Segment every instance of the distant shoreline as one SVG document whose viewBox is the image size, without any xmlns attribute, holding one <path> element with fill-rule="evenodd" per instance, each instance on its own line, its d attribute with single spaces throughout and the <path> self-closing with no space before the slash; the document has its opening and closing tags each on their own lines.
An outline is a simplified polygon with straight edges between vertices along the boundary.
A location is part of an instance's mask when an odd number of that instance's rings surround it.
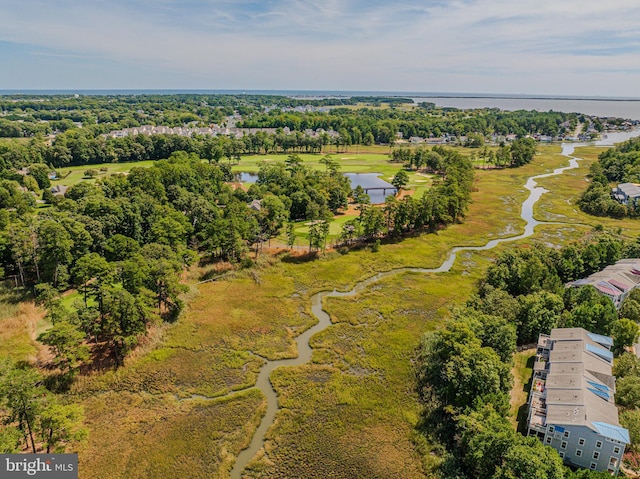
<svg viewBox="0 0 640 479">
<path fill-rule="evenodd" d="M 346 98 L 356 96 L 424 98 L 455 99 L 544 100 L 608 101 L 633 102 L 640 102 L 640 97 L 616 97 L 552 95 L 479 93 L 439 92 L 426 92 L 370 91 L 330 90 L 254 90 L 208 89 L 0 89 L 0 96 L 23 95 L 58 95 L 77 94 L 93 96 L 108 95 L 219 95 L 223 94 L 232 95 L 269 95 L 301 98 L 314 97 L 331 97 Z"/>
<path fill-rule="evenodd" d="M 565 97 L 543 96 L 487 96 L 481 95 L 473 96 L 439 95 L 438 96 L 432 95 L 423 97 L 417 96 L 414 98 L 427 98 L 450 99 L 495 99 L 506 100 L 510 99 L 517 100 L 542 100 L 565 101 L 599 101 L 640 102 L 640 98 L 616 98 L 594 97 Z"/>
</svg>

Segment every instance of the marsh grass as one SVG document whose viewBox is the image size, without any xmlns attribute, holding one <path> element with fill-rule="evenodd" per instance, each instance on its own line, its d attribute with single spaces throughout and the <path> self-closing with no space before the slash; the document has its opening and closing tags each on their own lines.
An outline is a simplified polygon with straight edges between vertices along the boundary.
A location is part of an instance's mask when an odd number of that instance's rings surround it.
<svg viewBox="0 0 640 479">
<path fill-rule="evenodd" d="M 433 449 L 424 439 L 417 439 L 413 432 L 419 420 L 421 409 L 413 390 L 414 374 L 412 364 L 422 333 L 441 326 L 451 307 L 464 301 L 472 291 L 487 260 L 482 254 L 469 254 L 466 263 L 442 275 L 402 274 L 385 279 L 354 298 L 327 298 L 325 306 L 335 325 L 314 336 L 311 341 L 314 351 L 311 364 L 293 368 L 278 368 L 271 376 L 282 409 L 273 428 L 269 431 L 265 447 L 266 455 L 257 457 L 248 470 L 256 477 L 339 477 L 362 478 L 417 478 L 433 473 L 440 459 L 424 452 Z"/>
<path fill-rule="evenodd" d="M 3 287 L 0 291 L 0 357 L 10 356 L 17 361 L 27 360 L 32 361 L 36 359 L 38 348 L 34 340 L 42 323 L 44 312 L 34 304 L 29 293 L 21 289 L 11 289 Z"/>
<path fill-rule="evenodd" d="M 520 170 L 478 171 L 476 187 L 466 221 L 434 234 L 419 236 L 381 245 L 379 254 L 365 249 L 343 255 L 333 251 L 306 262 L 264 261 L 254 272 L 240 271 L 235 276 L 199 285 L 186 312 L 177 323 L 167 326 L 156 348 L 129 361 L 123 369 L 81 379 L 72 392 L 84 401 L 93 433 L 84 458 L 95 453 L 101 461 L 107 456 L 117 457 L 115 470 L 124 471 L 130 457 L 136 458 L 153 447 L 166 448 L 165 431 L 180 435 L 178 425 L 186 421 L 165 398 L 162 407 L 156 404 L 162 397 L 183 398 L 196 394 L 214 398 L 252 385 L 262 361 L 258 356 L 274 359 L 296 356 L 294 336 L 316 323 L 309 310 L 309 298 L 316 292 L 328 288 L 346 290 L 359 281 L 381 271 L 403 266 L 437 267 L 453 245 L 480 245 L 492 238 L 517 234 L 523 225 L 519 205 L 528 193 L 521 187 L 526 176 L 555 168 L 561 163 L 552 150 L 536 158 L 536 163 Z M 404 274 L 375 284 L 356 298 L 328 299 L 325 306 L 337 324 L 311 339 L 315 349 L 311 364 L 295 368 L 280 368 L 271 376 L 283 407 L 269 436 L 266 452 L 250 469 L 257 475 L 304 477 L 303 471 L 316 470 L 318 477 L 422 477 L 434 470 L 440 459 L 428 453 L 434 447 L 414 432 L 421 413 L 413 391 L 412 358 L 422 332 L 441 326 L 451 306 L 466 301 L 495 252 L 462 253 L 450 273 L 438 275 Z M 134 441 L 117 449 L 103 427 L 111 431 L 118 398 L 138 398 L 128 415 L 146 417 L 159 408 L 169 408 L 159 434 L 145 434 L 146 445 L 138 450 L 135 428 L 112 431 L 119 439 L 134 437 Z M 241 441 L 248 441 L 255 424 L 227 416 L 235 411 L 220 408 L 221 419 L 237 425 L 235 431 L 223 434 L 222 443 L 243 434 Z M 221 449 L 221 442 L 210 443 L 212 458 L 230 451 Z M 185 429 L 182 439 L 187 448 L 194 440 Z M 102 390 L 114 401 L 96 402 Z M 238 393 L 238 403 L 256 405 Z M 216 461 L 217 474 L 227 467 Z M 168 459 L 157 458 L 160 464 L 168 468 Z M 209 431 L 215 438 L 220 433 Z"/>
<path fill-rule="evenodd" d="M 109 392 L 91 397 L 84 402 L 87 413 L 87 424 L 93 430 L 99 429 L 99 433 L 91 435 L 79 454 L 80 477 L 105 479 L 118 478 L 226 478 L 238 452 L 246 445 L 249 430 L 254 430 L 267 405 L 259 391 L 252 389 L 230 397 L 213 401 L 198 400 L 178 401 L 172 395 L 154 396 L 124 392 Z"/>
<path fill-rule="evenodd" d="M 176 323 L 159 328 L 155 339 L 130 357 L 119 371 L 96 372 L 78 379 L 68 398 L 84 405 L 91 436 L 80 452 L 81 477 L 137 478 L 190 477 L 226 477 L 240 447 L 248 443 L 264 410 L 264 397 L 252 387 L 263 358 L 274 359 L 296 357 L 295 336 L 315 323 L 308 300 L 314 293 L 327 289 L 347 290 L 377 272 L 404 266 L 438 267 L 452 246 L 485 244 L 490 239 L 519 235 L 524 224 L 520 217 L 520 205 L 529 193 L 523 187 L 526 178 L 568 164 L 557 146 L 544 146 L 531 164 L 515 170 L 478 170 L 471 204 L 465 222 L 435 233 L 382 243 L 378 254 L 366 248 L 343 254 L 332 251 L 304 261 L 284 261 L 288 252 L 275 257 L 261 256 L 256 267 L 213 282 L 195 285 L 203 275 L 216 273 L 215 267 L 205 265 L 187 276 L 192 285 L 187 310 Z M 497 252 L 538 240 L 558 245 L 579 236 L 591 226 L 571 225 L 539 225 L 533 238 L 502 245 L 489 252 L 462 252 L 450 272 L 441 274 L 401 274 L 380 281 L 354 298 L 328 298 L 324 306 L 336 324 L 310 339 L 314 350 L 311 363 L 296 368 L 278 368 L 271 377 L 282 407 L 267 437 L 266 448 L 246 472 L 252 477 L 361 477 L 408 478 L 430 476 L 441 462 L 432 445 L 415 430 L 421 411 L 415 394 L 412 361 L 422 333 L 442 326 L 452 306 L 466 302 Z M 559 208 L 568 186 L 549 180 L 542 202 L 552 213 L 565 214 Z M 16 344 L 10 347 L 0 340 L 0 355 L 14 349 L 31 354 L 27 332 L 14 328 Z M 191 399 L 194 395 L 218 399 L 211 401 Z M 13 318 L 17 310 L 8 309 L 5 318 Z M 383 153 L 369 161 L 385 162 Z M 359 166 L 376 171 L 378 164 Z"/>
<path fill-rule="evenodd" d="M 597 161 L 598 155 L 607 148 L 590 146 L 577 148 L 573 156 L 583 159 L 579 162 L 579 168 L 567 171 L 562 175 L 541 180 L 539 184 L 552 192 L 544 196 L 536 206 L 536 217 L 543 221 L 559 221 L 578 224 L 583 224 L 593 227 L 599 224 L 608 229 L 621 229 L 624 235 L 634 237 L 640 234 L 640 221 L 627 219 L 617 219 L 593 216 L 581 211 L 576 203 L 589 184 L 588 174 L 590 166 Z"/>
</svg>

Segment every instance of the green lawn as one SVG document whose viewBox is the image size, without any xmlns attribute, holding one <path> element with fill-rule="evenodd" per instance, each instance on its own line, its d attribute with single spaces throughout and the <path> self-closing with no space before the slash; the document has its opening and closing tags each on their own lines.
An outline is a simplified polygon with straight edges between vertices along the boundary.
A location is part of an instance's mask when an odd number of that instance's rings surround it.
<svg viewBox="0 0 640 479">
<path fill-rule="evenodd" d="M 59 179 L 51 181 L 53 186 L 60 184 L 68 186 L 72 186 L 82 181 L 95 181 L 95 179 L 89 179 L 84 177 L 84 172 L 90 169 L 98 170 L 99 174 L 96 178 L 99 178 L 113 174 L 120 173 L 125 173 L 136 167 L 149 167 L 153 165 L 154 161 L 140 161 L 142 162 L 119 163 L 110 163 L 94 165 L 90 165 L 74 166 L 56 169 Z M 106 169 L 106 171 L 101 171 L 101 169 Z"/>
<path fill-rule="evenodd" d="M 515 428 L 516 426 L 521 433 L 526 434 L 526 430 L 528 395 L 530 390 L 532 374 L 533 374 L 533 364 L 535 360 L 535 349 L 531 349 L 516 353 L 514 356 L 514 365 L 512 371 L 514 382 L 511 394 L 510 402 L 511 406 L 511 414 L 510 418 Z"/>
<path fill-rule="evenodd" d="M 402 168 L 402 164 L 389 162 L 388 147 L 379 146 L 375 147 L 361 147 L 365 150 L 382 151 L 378 153 L 362 153 L 350 152 L 331 155 L 339 164 L 343 173 L 377 173 L 388 182 Z M 114 163 L 75 166 L 55 169 L 59 179 L 51 181 L 54 186 L 60 184 L 68 186 L 72 186 L 82 181 L 92 181 L 112 174 L 126 173 L 134 167 L 151 167 L 155 161 L 140 161 L 142 162 Z M 243 156 L 238 164 L 232 164 L 232 171 L 256 173 L 263 162 L 284 162 L 288 155 L 284 154 L 276 155 L 257 155 Z M 406 188 L 412 190 L 419 190 L 418 198 L 431 183 L 431 175 L 413 172 L 409 172 L 409 182 Z M 323 171 L 327 168 L 319 161 L 325 154 L 300 154 L 304 165 Z M 94 179 L 84 177 L 84 172 L 90 168 L 100 172 Z M 471 150 L 458 148 L 464 154 L 469 155 Z"/>
</svg>

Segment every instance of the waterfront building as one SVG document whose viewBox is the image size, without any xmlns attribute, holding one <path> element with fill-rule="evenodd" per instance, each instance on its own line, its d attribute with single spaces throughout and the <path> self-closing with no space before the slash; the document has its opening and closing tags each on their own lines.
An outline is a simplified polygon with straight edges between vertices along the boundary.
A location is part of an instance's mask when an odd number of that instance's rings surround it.
<svg viewBox="0 0 640 479">
<path fill-rule="evenodd" d="M 630 443 L 629 431 L 619 425 L 617 408 L 614 402 L 615 378 L 612 374 L 613 354 L 610 350 L 614 341 L 609 337 L 591 333 L 581 328 L 559 328 L 552 330 L 549 335 L 541 334 L 539 338 L 529 401 L 528 424 L 528 434 L 537 437 L 545 444 L 556 449 L 567 465 L 598 471 L 607 471 L 614 475 L 618 473 L 626 444 Z"/>
</svg>

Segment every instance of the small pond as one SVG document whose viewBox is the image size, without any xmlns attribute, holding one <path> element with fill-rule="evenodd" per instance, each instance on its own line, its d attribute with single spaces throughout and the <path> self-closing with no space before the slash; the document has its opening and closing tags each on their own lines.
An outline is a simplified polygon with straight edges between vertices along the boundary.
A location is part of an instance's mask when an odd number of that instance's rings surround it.
<svg viewBox="0 0 640 479">
<path fill-rule="evenodd" d="M 242 172 L 234 172 L 234 181 L 244 183 L 252 183 L 250 184 L 256 183 L 258 179 L 258 174 L 256 173 Z"/>
<path fill-rule="evenodd" d="M 366 191 L 370 198 L 372 204 L 381 204 L 385 202 L 386 197 L 396 195 L 396 188 L 391 184 L 384 180 L 378 177 L 381 175 L 377 173 L 346 173 L 343 175 L 351 180 L 351 188 L 353 189 L 360 185 Z"/>
<path fill-rule="evenodd" d="M 351 188 L 353 189 L 359 185 L 366 190 L 371 199 L 371 204 L 383 204 L 387 196 L 396 195 L 396 188 L 391 184 L 379 178 L 380 174 L 376 173 L 346 173 L 343 175 L 351 180 Z M 239 182 L 252 184 L 257 182 L 258 178 L 258 173 L 242 172 L 234 172 L 234 181 Z"/>
</svg>

